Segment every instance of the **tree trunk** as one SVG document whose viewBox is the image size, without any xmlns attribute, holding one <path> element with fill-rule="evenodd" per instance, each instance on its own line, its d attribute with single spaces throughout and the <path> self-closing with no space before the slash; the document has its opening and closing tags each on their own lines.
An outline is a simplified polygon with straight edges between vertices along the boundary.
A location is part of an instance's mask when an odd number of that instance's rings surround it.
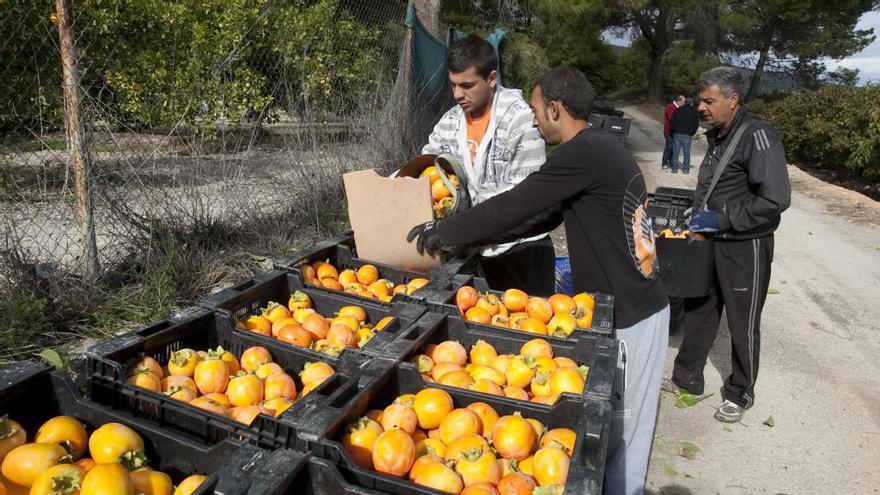
<svg viewBox="0 0 880 495">
<path fill-rule="evenodd" d="M 719 12 L 717 3 L 713 2 L 702 2 L 698 4 L 688 22 L 688 29 L 690 36 L 693 40 L 693 47 L 696 54 L 701 55 L 717 55 L 718 49 Z"/>
<path fill-rule="evenodd" d="M 768 43 L 761 50 L 757 64 L 751 79 L 747 93 L 744 100 L 746 102 L 750 101 L 757 96 L 760 88 L 761 79 L 763 75 L 764 70 L 769 54 L 770 44 Z"/>
<path fill-rule="evenodd" d="M 429 32 L 439 39 L 446 39 L 440 34 L 441 26 L 440 18 L 441 14 L 442 0 L 414 0 L 414 4 L 418 18 Z"/>
<path fill-rule="evenodd" d="M 671 48 L 674 22 L 675 18 L 672 14 L 669 3 L 661 0 L 657 2 L 656 8 L 658 12 L 654 26 L 648 26 L 645 22 L 640 23 L 640 29 L 651 47 L 651 63 L 649 75 L 648 94 L 649 101 L 658 102 L 664 102 L 664 57 L 667 51 Z"/>
<path fill-rule="evenodd" d="M 649 73 L 649 81 L 647 93 L 648 100 L 654 102 L 664 102 L 664 89 L 663 56 L 666 50 L 664 49 L 659 55 L 653 51 Z"/>
</svg>

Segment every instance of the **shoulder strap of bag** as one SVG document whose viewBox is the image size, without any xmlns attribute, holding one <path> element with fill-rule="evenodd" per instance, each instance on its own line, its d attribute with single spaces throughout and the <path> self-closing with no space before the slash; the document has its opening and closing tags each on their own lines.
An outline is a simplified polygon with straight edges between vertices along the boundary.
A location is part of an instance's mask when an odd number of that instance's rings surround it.
<svg viewBox="0 0 880 495">
<path fill-rule="evenodd" d="M 705 209 L 709 198 L 714 190 L 724 170 L 731 159 L 742 136 L 749 127 L 749 123 L 743 123 L 737 130 L 732 137 L 715 170 L 712 181 L 706 193 L 703 198 L 702 203 L 698 211 L 701 211 Z"/>
</svg>

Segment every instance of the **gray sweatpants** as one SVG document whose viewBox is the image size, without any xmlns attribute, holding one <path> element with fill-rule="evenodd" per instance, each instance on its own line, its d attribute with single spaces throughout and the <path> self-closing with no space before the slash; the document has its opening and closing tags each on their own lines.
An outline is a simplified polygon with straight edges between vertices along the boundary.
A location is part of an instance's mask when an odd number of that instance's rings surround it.
<svg viewBox="0 0 880 495">
<path fill-rule="evenodd" d="M 660 311 L 630 327 L 617 330 L 617 336 L 620 341 L 620 357 L 612 417 L 604 480 L 604 493 L 610 495 L 643 494 L 652 443 L 669 334 L 669 306 Z"/>
</svg>

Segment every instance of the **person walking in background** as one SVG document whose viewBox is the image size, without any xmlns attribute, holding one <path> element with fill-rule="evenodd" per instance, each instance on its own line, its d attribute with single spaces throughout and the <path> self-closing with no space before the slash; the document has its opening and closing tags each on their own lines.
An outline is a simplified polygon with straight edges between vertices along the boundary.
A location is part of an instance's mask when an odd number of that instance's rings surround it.
<svg viewBox="0 0 880 495">
<path fill-rule="evenodd" d="M 661 169 L 664 170 L 669 170 L 671 167 L 671 160 L 673 148 L 672 134 L 670 128 L 670 122 L 673 115 L 678 108 L 685 100 L 684 96 L 680 95 L 666 106 L 664 114 L 664 125 L 663 129 L 665 144 L 662 160 Z"/>
<path fill-rule="evenodd" d="M 670 121 L 670 133 L 673 141 L 671 165 L 671 173 L 678 173 L 679 168 L 678 163 L 679 152 L 683 152 L 683 157 L 681 169 L 684 174 L 689 174 L 691 147 L 692 139 L 699 127 L 699 116 L 691 98 L 683 103 L 674 113 Z"/>
</svg>

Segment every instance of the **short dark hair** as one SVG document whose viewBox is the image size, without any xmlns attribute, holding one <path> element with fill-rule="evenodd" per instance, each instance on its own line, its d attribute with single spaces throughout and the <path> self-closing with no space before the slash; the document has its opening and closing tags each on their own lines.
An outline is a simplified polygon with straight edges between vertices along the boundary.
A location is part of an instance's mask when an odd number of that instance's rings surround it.
<svg viewBox="0 0 880 495">
<path fill-rule="evenodd" d="M 552 101 L 559 101 L 572 116 L 578 119 L 587 120 L 590 114 L 595 96 L 593 88 L 586 76 L 579 70 L 570 66 L 559 66 L 551 70 L 542 76 L 538 84 L 541 89 L 541 94 L 546 104 Z"/>
<path fill-rule="evenodd" d="M 498 59 L 494 49 L 487 41 L 474 34 L 470 34 L 452 42 L 447 54 L 446 65 L 449 71 L 455 73 L 459 73 L 467 71 L 471 67 L 475 67 L 477 73 L 484 78 L 487 78 L 493 70 L 497 70 L 498 66 Z"/>
</svg>

